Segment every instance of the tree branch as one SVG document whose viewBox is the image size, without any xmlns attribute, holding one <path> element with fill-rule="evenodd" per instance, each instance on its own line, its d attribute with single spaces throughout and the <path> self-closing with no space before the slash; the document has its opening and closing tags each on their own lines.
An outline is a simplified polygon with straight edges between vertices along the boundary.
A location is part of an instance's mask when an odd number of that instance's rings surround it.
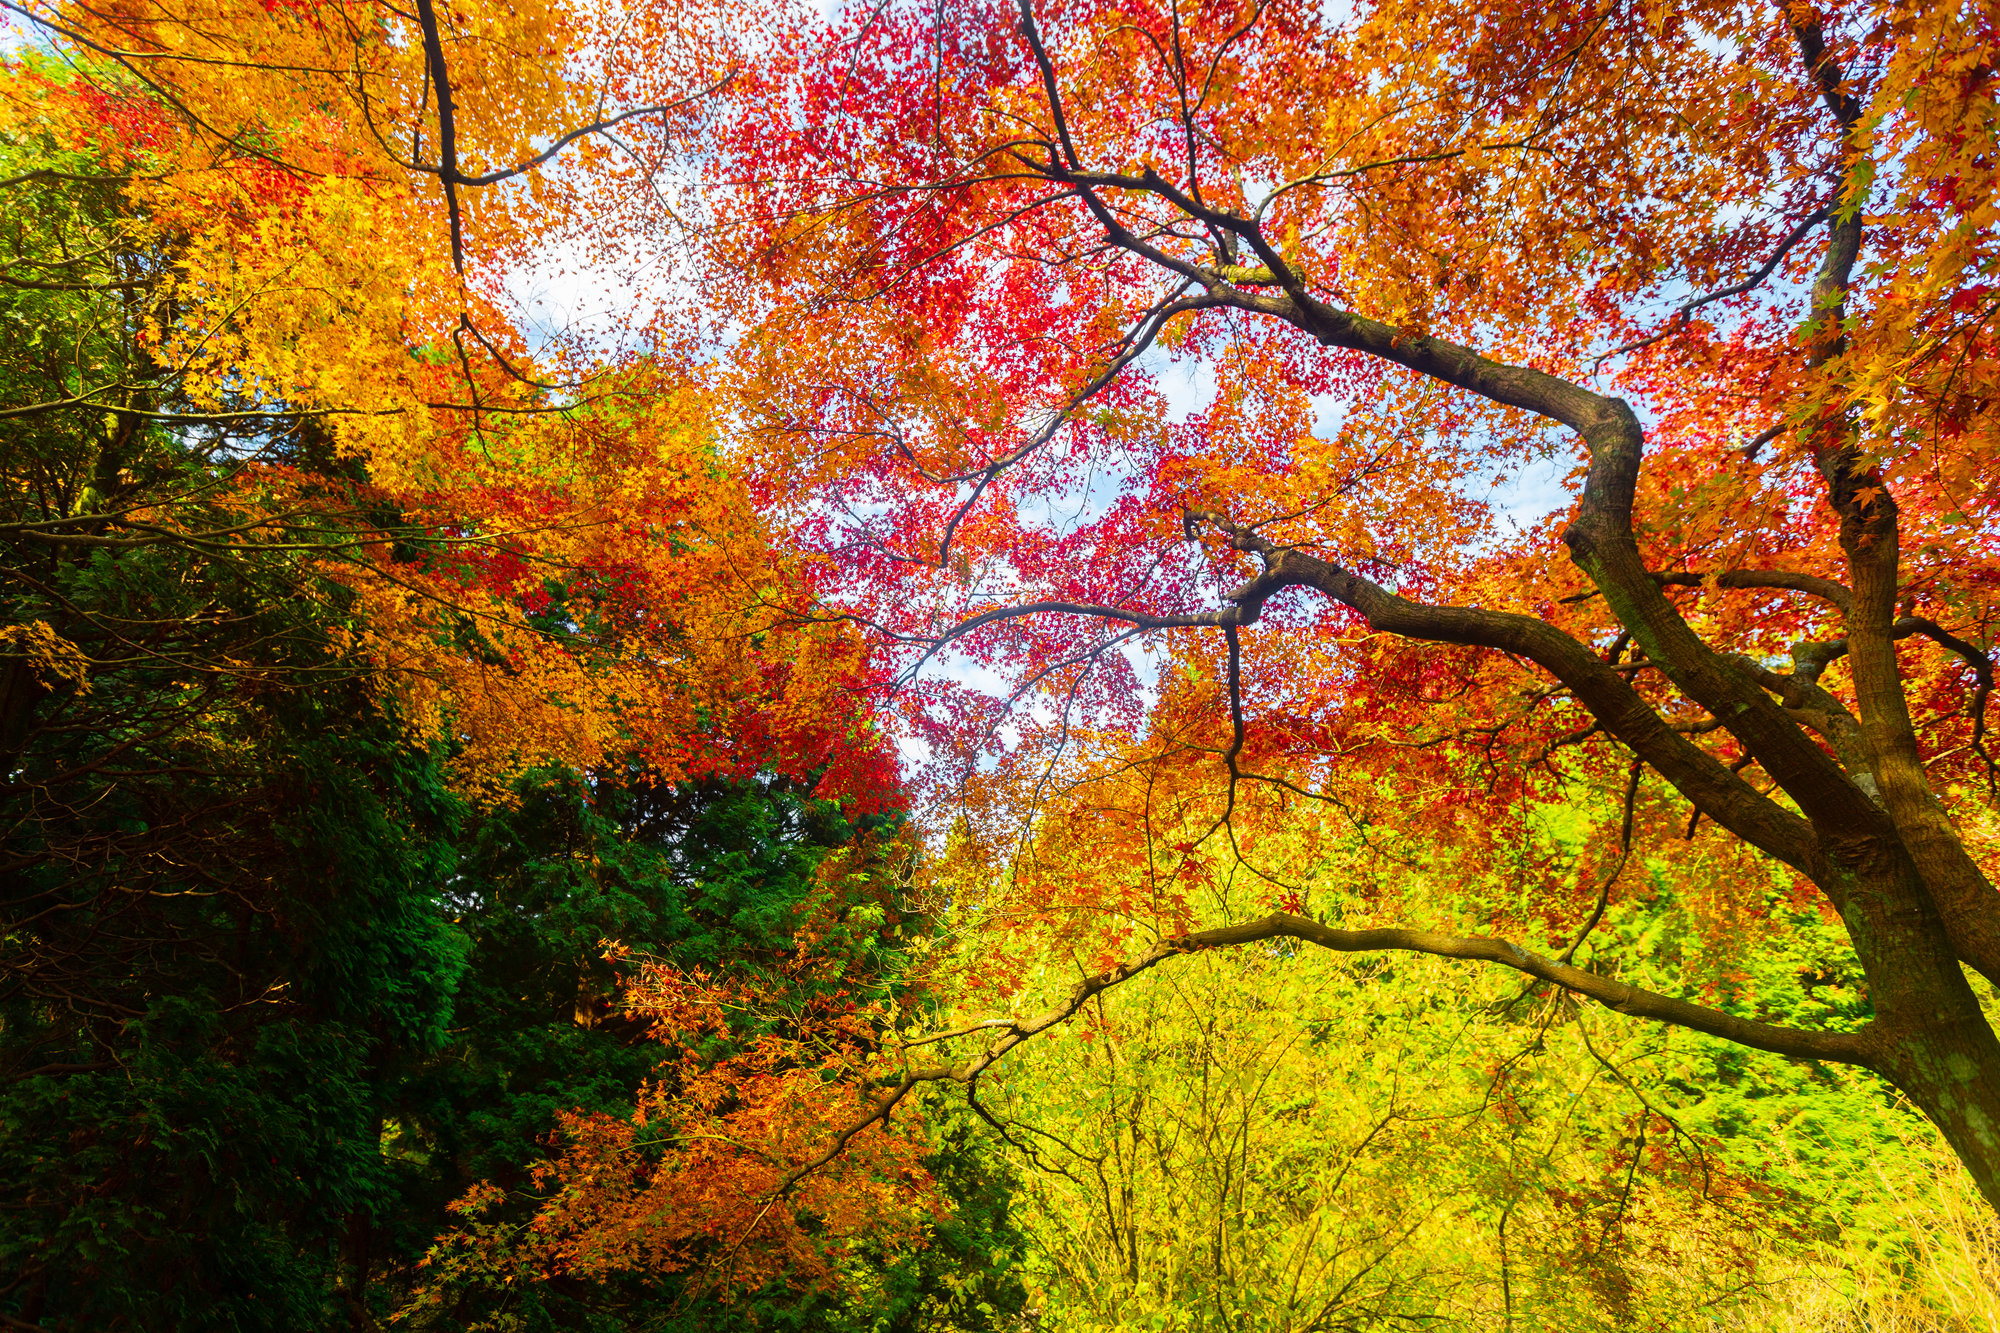
<svg viewBox="0 0 2000 1333">
<path fill-rule="evenodd" d="M 1413 602 L 1339 566 L 1276 544 L 1212 511 L 1193 514 L 1230 535 L 1234 548 L 1260 556 L 1266 572 L 1230 595 L 1243 625 L 1255 621 L 1267 599 L 1288 586 L 1311 587 L 1363 614 L 1372 628 L 1422 640 L 1491 648 L 1531 660 L 1557 678 L 1616 737 L 1711 817 L 1747 841 L 1820 883 L 1829 867 L 1809 825 L 1729 772 L 1718 760 L 1676 732 L 1618 671 L 1581 641 L 1535 617 L 1506 612 Z"/>
<path fill-rule="evenodd" d="M 1791 1058 L 1869 1066 L 1862 1034 L 1804 1030 L 1759 1023 L 1602 976 L 1531 952 L 1496 937 L 1457 937 L 1408 928 L 1336 929 L 1294 914 L 1278 912 L 1253 921 L 1191 933 L 1159 941 L 1137 957 L 1081 980 L 1056 1004 L 1029 1018 L 988 1021 L 954 1035 L 991 1028 L 1003 1031 L 998 1040 L 962 1062 L 905 1066 L 863 1117 L 849 1125 L 824 1152 L 787 1175 L 771 1196 L 781 1197 L 812 1172 L 835 1160 L 857 1134 L 888 1116 L 918 1084 L 936 1082 L 970 1084 L 1018 1046 L 1070 1019 L 1094 998 L 1171 959 L 1192 954 L 1289 938 L 1340 953 L 1402 952 L 1493 963 L 1595 1001 L 1620 1014 L 1676 1026 Z"/>
<path fill-rule="evenodd" d="M 440 162 L 437 173 L 446 196 L 453 263 L 457 273 L 464 274 L 462 215 L 456 188 L 463 178 L 459 169 L 456 145 L 455 109 L 440 31 L 432 0 L 416 0 L 426 58 L 437 93 Z"/>
<path fill-rule="evenodd" d="M 1852 607 L 1852 595 L 1849 589 L 1833 580 L 1809 574 L 1772 570 L 1730 570 L 1717 573 L 1693 571 L 1654 572 L 1651 578 L 1662 586 L 1701 586 L 1712 580 L 1720 587 L 1739 589 L 1769 589 L 1794 591 L 1825 599 L 1844 613 Z"/>
<path fill-rule="evenodd" d="M 1713 302 L 1748 293 L 1766 281 L 1788 254 L 1819 224 L 1831 215 L 1831 207 L 1822 207 L 1803 218 L 1779 244 L 1765 262 L 1750 278 L 1687 302 L 1676 311 L 1669 324 L 1653 334 L 1605 352 L 1593 359 L 1593 369 L 1612 358 L 1645 348 L 1667 337 L 1676 329 L 1686 325 L 1693 312 Z"/>
<path fill-rule="evenodd" d="M 1031 0 L 1018 0 L 1022 32 L 1029 45 L 1041 76 L 1060 144 L 1068 167 L 1072 171 L 1080 169 L 1081 164 L 1071 139 L 1062 107 L 1056 74 L 1042 42 L 1033 14 Z"/>
</svg>

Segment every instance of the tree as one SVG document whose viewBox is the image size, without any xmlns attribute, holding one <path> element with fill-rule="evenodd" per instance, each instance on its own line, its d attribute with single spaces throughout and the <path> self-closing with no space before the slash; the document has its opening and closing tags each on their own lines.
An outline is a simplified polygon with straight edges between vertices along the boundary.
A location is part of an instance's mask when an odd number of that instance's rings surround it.
<svg viewBox="0 0 2000 1333">
<path fill-rule="evenodd" d="M 0 1322 L 192 1328 L 370 1326 L 390 1284 L 449 1220 L 384 1143 L 415 1079 L 467 1026 L 473 927 L 445 911 L 462 850 L 505 837 L 523 773 L 555 768 L 575 783 L 642 769 L 662 791 L 693 779 L 795 781 L 861 815 L 888 798 L 883 748 L 858 699 L 867 672 L 852 631 L 798 617 L 795 576 L 717 457 L 711 397 L 664 330 L 648 354 L 531 345 L 496 292 L 497 274 L 537 236 L 491 200 L 489 187 L 533 172 L 593 124 L 561 117 L 630 88 L 612 72 L 591 88 L 556 76 L 590 22 L 561 10 L 513 11 L 469 34 L 424 6 L 415 20 L 377 6 L 244 5 L 204 9 L 33 7 L 31 39 L 0 70 L 0 708 L 0 1119 L 8 1142 Z M 574 1109 L 630 1112 L 585 1076 Z M 474 1153 L 532 1152 L 510 1120 Z M 654 1061 L 626 1049 L 603 1063 L 635 1084 Z M 556 1025 L 599 1002 L 570 977 Z M 477 165 L 521 139 L 520 170 Z M 587 171 L 542 192 L 574 201 Z M 662 58 L 634 78 L 686 74 Z"/>
<path fill-rule="evenodd" d="M 284 558 L 214 563 L 171 544 L 137 551 L 94 551 L 45 583 L 76 619 L 140 630 L 126 646 L 74 630 L 89 676 L 52 679 L 0 788 L 8 871 L 0 898 L 0 1122 L 5 1128 L 0 1312 L 23 1327 L 284 1328 L 330 1325 L 364 1304 L 371 1219 L 392 1207 L 395 1173 L 379 1152 L 382 1098 L 401 1060 L 445 1042 L 467 953 L 463 934 L 437 911 L 434 886 L 448 873 L 463 804 L 447 790 L 440 766 L 367 691 L 365 665 L 339 651 L 340 631 Z M 235 671 L 202 671 L 187 660 L 235 651 Z"/>
<path fill-rule="evenodd" d="M 512 775 L 540 764 L 644 763 L 663 780 L 775 770 L 858 792 L 884 769 L 879 746 L 851 705 L 864 668 L 850 633 L 796 623 L 789 573 L 716 459 L 707 395 L 671 355 L 588 360 L 559 345 L 534 356 L 490 289 L 490 272 L 529 239 L 500 219 L 468 238 L 457 196 L 534 172 L 556 149 L 474 177 L 453 164 L 540 133 L 582 94 L 512 58 L 482 66 L 492 48 L 423 16 L 402 28 L 387 10 L 251 6 L 197 16 L 148 9 L 23 11 L 44 41 L 7 64 L 0 94 L 0 186 L 9 200 L 0 273 L 0 761 L 5 773 L 8 977 L 49 1003 L 91 1005 L 113 959 L 144 953 L 154 937 L 106 935 L 103 913 L 137 924 L 195 873 L 234 887 L 247 857 L 203 822 L 269 796 L 249 759 L 267 739 L 256 719 L 358 690 L 358 730 L 386 715 L 421 754 L 436 746 L 460 795 L 504 800 Z M 519 16 L 546 60 L 564 59 L 573 15 Z M 456 68 L 464 125 L 426 91 L 452 74 L 425 42 L 473 51 Z M 539 88 L 516 124 L 488 103 L 509 101 L 503 77 Z M 449 151 L 405 158 L 385 136 L 387 124 Z M 642 77 L 680 78 L 689 71 L 664 55 Z M 567 392 L 536 377 L 567 366 L 579 377 Z M 629 94 L 612 58 L 598 93 Z M 424 208 L 419 183 L 443 181 L 440 210 Z"/>
<path fill-rule="evenodd" d="M 497 796 L 515 773 L 549 760 L 588 766 L 635 751 L 665 777 L 753 772 L 773 757 L 787 772 L 828 771 L 857 790 L 883 775 L 871 738 L 818 726 L 840 717 L 866 672 L 852 634 L 793 615 L 788 571 L 716 459 L 713 403 L 672 328 L 628 329 L 608 354 L 558 330 L 535 345 L 504 291 L 509 268 L 547 245 L 584 242 L 649 182 L 715 71 L 678 10 L 643 8 L 619 17 L 552 6 L 453 21 L 424 6 L 413 19 L 376 5 L 272 6 L 251 2 L 191 14 L 140 5 L 111 14 L 51 4 L 21 11 L 48 46 L 11 67 L 4 112 L 15 343 L 5 420 L 16 436 L 6 540 L 37 557 L 14 570 L 53 568 L 82 554 L 181 545 L 214 562 L 281 554 L 348 590 L 356 645 L 414 733 L 449 743 L 460 787 Z M 45 696 L 25 646 L 6 658 L 5 731 L 16 737 Z M 568 147 L 613 131 L 631 169 L 589 150 L 557 181 L 542 170 Z M 8 635 L 85 636 L 25 604 Z M 175 436 L 202 478 L 168 478 L 161 440 Z M 561 75 L 582 49 L 597 63 L 589 80 Z"/>
<path fill-rule="evenodd" d="M 0 1120 L 6 1127 L 5 1311 L 10 1320 L 233 1327 L 321 1325 L 338 1316 L 352 1235 L 392 1189 L 376 1146 L 378 1093 L 391 1052 L 435 1044 L 448 1026 L 464 943 L 430 901 L 461 809 L 431 759 L 369 688 L 371 664 L 352 651 L 352 592 L 300 554 L 347 543 L 355 481 L 308 419 L 272 432 L 272 419 L 197 421 L 177 385 L 103 412 L 77 381 L 144 378 L 146 297 L 170 280 L 181 238 L 150 227 L 95 156 L 120 128 L 143 146 L 146 107 L 108 97 L 72 128 L 88 148 L 16 133 L 21 101 L 74 95 L 35 54 L 6 71 L 8 209 L 0 281 L 0 466 L 6 518 L 0 545 L 0 756 Z M 240 480 L 246 436 L 257 440 L 291 503 Z"/>
<path fill-rule="evenodd" d="M 1020 909 L 1071 922 L 1094 907 L 1140 921 L 1155 941 L 959 1062 L 907 1068 L 892 1088 L 976 1074 L 1104 989 L 1186 951 L 1293 938 L 1337 950 L 1411 950 L 1501 965 L 1615 1010 L 1797 1059 L 1863 1065 L 1910 1096 L 2000 1206 L 2000 1046 L 1969 975 L 2000 982 L 2000 901 L 1990 879 L 1995 778 L 1986 737 L 1995 491 L 1995 84 L 2000 28 L 1974 4 L 1608 3 L 1459 9 L 1395 0 L 1338 11 L 1287 1 L 1038 4 L 1024 0 L 780 13 L 758 39 L 714 156 L 716 259 L 758 279 L 763 302 L 736 358 L 762 499 L 830 560 L 821 593 L 902 656 L 909 723 L 931 741 L 973 847 Z M 1297 801 L 1336 801 L 1364 828 L 1431 832 L 1498 856 L 1523 800 L 1591 785 L 1626 793 L 1625 831 L 1597 881 L 1537 905 L 1546 954 L 1501 935 L 1446 936 L 1412 924 L 1351 932 L 1288 909 L 1199 929 L 1173 891 L 1192 847 L 1223 839 L 1253 868 L 1259 813 Z M 1685 830 L 1797 875 L 1838 916 L 1865 972 L 1869 1021 L 1853 1033 L 1751 1019 L 1576 965 L 1629 859 L 1632 802 L 1664 788 L 1691 807 Z M 1511 528 L 1486 483 L 1546 460 L 1576 463 L 1558 516 Z M 1142 788 L 1066 866 L 1035 860 L 1042 834 L 1109 810 L 1100 793 L 1127 779 Z M 1163 359 L 1210 372 L 1212 400 L 1177 419 L 1158 389 Z M 997 698 L 916 674 L 942 652 L 1001 673 Z M 1194 813 L 1195 835 L 1175 846 L 1158 829 Z M 1162 647 L 1150 681 L 1128 650 Z"/>
</svg>

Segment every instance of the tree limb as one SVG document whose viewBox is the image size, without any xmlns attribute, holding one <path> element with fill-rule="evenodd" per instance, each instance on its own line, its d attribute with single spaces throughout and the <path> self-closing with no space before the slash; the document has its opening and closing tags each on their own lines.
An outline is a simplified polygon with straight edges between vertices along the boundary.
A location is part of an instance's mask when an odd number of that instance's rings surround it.
<svg viewBox="0 0 2000 1333">
<path fill-rule="evenodd" d="M 1764 1024 L 1608 978 L 1531 952 L 1496 937 L 1458 937 L 1409 928 L 1338 929 L 1289 913 L 1279 912 L 1245 923 L 1189 933 L 1159 941 L 1140 955 L 1079 981 L 1060 1001 L 1030 1018 L 988 1021 L 965 1031 L 1001 1028 L 1001 1038 L 962 1062 L 905 1066 L 864 1115 L 845 1129 L 825 1151 L 787 1175 L 772 1195 L 780 1198 L 812 1172 L 835 1160 L 857 1134 L 888 1116 L 918 1084 L 936 1082 L 970 1084 L 1018 1046 L 1070 1019 L 1094 998 L 1171 959 L 1197 953 L 1290 938 L 1341 953 L 1402 952 L 1493 963 L 1593 1000 L 1625 1016 L 1657 1021 L 1791 1058 L 1869 1066 L 1862 1034 L 1804 1030 Z"/>
</svg>

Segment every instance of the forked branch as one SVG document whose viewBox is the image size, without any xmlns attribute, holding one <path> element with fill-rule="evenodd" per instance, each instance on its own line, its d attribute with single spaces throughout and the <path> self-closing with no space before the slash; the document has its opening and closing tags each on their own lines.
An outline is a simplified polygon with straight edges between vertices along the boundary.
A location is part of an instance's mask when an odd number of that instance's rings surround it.
<svg viewBox="0 0 2000 1333">
<path fill-rule="evenodd" d="M 461 170 L 457 149 L 454 93 L 433 0 L 417 0 L 417 13 L 429 73 L 437 93 L 439 163 L 433 166 L 412 160 L 406 166 L 438 177 L 445 191 L 454 269 L 464 273 L 463 224 L 458 187 L 484 187 L 524 174 L 548 163 L 572 142 L 592 134 L 604 132 L 625 121 L 642 116 L 668 113 L 719 91 L 736 77 L 733 71 L 714 84 L 670 104 L 631 108 L 561 134 L 545 149 L 514 166 L 469 176 Z"/>
</svg>

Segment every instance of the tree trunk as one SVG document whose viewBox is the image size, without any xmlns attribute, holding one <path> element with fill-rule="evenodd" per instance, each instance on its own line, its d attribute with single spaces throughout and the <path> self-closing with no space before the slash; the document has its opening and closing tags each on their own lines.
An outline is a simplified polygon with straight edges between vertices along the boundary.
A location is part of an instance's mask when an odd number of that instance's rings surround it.
<svg viewBox="0 0 2000 1333">
<path fill-rule="evenodd" d="M 1971 1012 L 1944 1013 L 1924 1027 L 1900 1031 L 1893 1025 L 1880 1025 L 1865 1038 L 1873 1067 L 1901 1090 L 1941 1131 L 1989 1203 L 2000 1212 L 2000 1071 L 2000 1044 L 1966 986 L 1963 997 Z"/>
<path fill-rule="evenodd" d="M 1821 886 L 1837 902 L 1867 979 L 1874 1019 L 1860 1034 L 1860 1061 L 1896 1085 L 1943 1133 L 1995 1210 L 2000 1212 L 2000 1043 L 1970 983 L 1939 909 L 1900 840 L 1870 838 L 1830 847 L 1838 868 Z"/>
</svg>

